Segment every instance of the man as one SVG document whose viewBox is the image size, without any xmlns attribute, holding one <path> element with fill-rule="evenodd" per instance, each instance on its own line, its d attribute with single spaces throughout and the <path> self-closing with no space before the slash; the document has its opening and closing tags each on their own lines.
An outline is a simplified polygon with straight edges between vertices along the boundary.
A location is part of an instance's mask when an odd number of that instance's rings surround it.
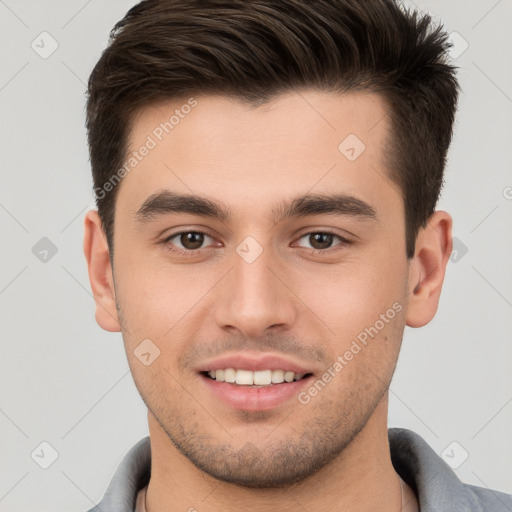
<svg viewBox="0 0 512 512">
<path fill-rule="evenodd" d="M 512 496 L 462 483 L 420 436 L 406 429 L 387 429 L 388 389 L 397 361 L 405 326 L 422 327 L 436 314 L 448 257 L 452 251 L 450 215 L 436 210 L 459 92 L 454 68 L 446 63 L 447 35 L 428 18 L 406 11 L 391 0 L 304 0 L 144 1 L 132 8 L 113 30 L 110 43 L 90 76 L 87 121 L 93 178 L 98 208 L 86 214 L 84 245 L 99 326 L 108 331 L 121 331 L 133 379 L 148 409 L 149 435 L 130 450 L 94 512 L 134 510 L 141 512 L 273 510 L 428 511 L 512 511 Z"/>
</svg>

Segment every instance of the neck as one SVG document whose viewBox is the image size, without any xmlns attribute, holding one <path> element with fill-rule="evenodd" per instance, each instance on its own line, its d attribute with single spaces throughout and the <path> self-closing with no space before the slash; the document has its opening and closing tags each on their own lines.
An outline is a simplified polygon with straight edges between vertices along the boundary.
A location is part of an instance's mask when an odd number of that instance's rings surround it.
<svg viewBox="0 0 512 512">
<path fill-rule="evenodd" d="M 147 512 L 173 512 L 177 511 L 226 512 L 279 510 L 285 512 L 299 509 L 320 511 L 345 510 L 395 512 L 402 510 L 402 490 L 399 478 L 391 462 L 387 429 L 387 410 L 388 400 L 386 394 L 364 427 L 336 459 L 308 478 L 287 488 L 267 489 L 251 489 L 216 480 L 195 467 L 188 459 L 178 452 L 152 414 L 148 412 L 152 456 L 151 475 L 146 497 Z M 407 497 L 411 492 L 404 483 L 404 491 Z"/>
</svg>

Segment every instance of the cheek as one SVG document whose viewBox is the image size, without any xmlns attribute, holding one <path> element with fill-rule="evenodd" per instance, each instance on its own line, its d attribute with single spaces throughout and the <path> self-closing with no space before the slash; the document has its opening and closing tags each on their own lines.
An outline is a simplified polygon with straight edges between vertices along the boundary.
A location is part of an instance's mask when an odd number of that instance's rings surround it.
<svg viewBox="0 0 512 512">
<path fill-rule="evenodd" d="M 309 309 L 330 327 L 333 335 L 345 337 L 357 335 L 359 331 L 372 325 L 396 303 L 405 310 L 404 299 L 405 282 L 407 275 L 407 267 L 397 261 L 389 265 L 384 265 L 370 261 L 366 262 L 345 264 L 337 266 L 331 265 L 306 278 L 304 273 L 297 277 L 300 291 L 300 297 Z"/>
<path fill-rule="evenodd" d="M 400 348 L 405 322 L 405 292 L 406 266 L 397 261 L 391 262 L 383 267 L 374 260 L 363 265 L 352 264 L 346 268 L 341 267 L 324 275 L 318 273 L 313 280 L 304 281 L 302 288 L 302 300 L 314 314 L 311 318 L 321 327 L 325 337 L 323 341 L 328 349 L 332 362 L 338 361 L 336 382 L 333 387 L 345 386 L 347 381 L 357 385 L 368 385 L 375 389 L 390 380 Z"/>
<path fill-rule="evenodd" d="M 132 255 L 119 264 L 116 279 L 119 283 L 116 290 L 123 318 L 123 337 L 125 348 L 135 379 L 139 378 L 142 386 L 146 379 L 156 378 L 161 385 L 173 387 L 177 383 L 171 378 L 178 373 L 177 360 L 180 354 L 184 353 L 192 340 L 199 339 L 198 331 L 210 321 L 207 314 L 215 305 L 213 294 L 219 279 L 218 275 L 223 273 L 204 266 L 195 270 L 193 265 L 172 266 L 167 262 L 143 263 Z M 144 368 L 136 356 L 147 352 L 159 355 L 149 369 Z M 151 386 L 158 386 L 156 380 Z M 180 374 L 179 379 L 185 377 Z"/>
<path fill-rule="evenodd" d="M 140 395 L 150 410 L 158 416 L 164 414 L 171 414 L 171 416 L 181 416 L 177 411 L 182 409 L 186 409 L 190 397 L 183 390 L 187 388 L 187 383 L 169 364 L 169 358 L 166 354 L 166 350 L 163 346 L 160 356 L 147 366 L 140 361 L 133 353 L 129 354 L 127 349 L 127 355 L 130 369 L 134 383 Z"/>
<path fill-rule="evenodd" d="M 173 265 L 161 257 L 157 258 L 147 250 L 148 254 L 135 251 L 126 256 L 120 257 L 115 264 L 116 294 L 127 324 L 127 329 L 131 334 L 135 333 L 139 336 L 155 337 L 159 338 L 167 332 L 198 303 L 199 299 L 210 291 L 215 283 L 215 277 L 210 271 L 189 265 Z"/>
</svg>

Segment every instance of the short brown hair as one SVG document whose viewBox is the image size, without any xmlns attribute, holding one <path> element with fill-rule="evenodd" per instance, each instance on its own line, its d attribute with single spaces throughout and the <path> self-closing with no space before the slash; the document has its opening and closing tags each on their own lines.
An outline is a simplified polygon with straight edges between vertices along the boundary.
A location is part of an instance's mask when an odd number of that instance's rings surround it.
<svg viewBox="0 0 512 512">
<path fill-rule="evenodd" d="M 250 104 L 259 105 L 284 92 L 303 87 L 314 87 L 325 91 L 344 92 L 363 90 L 380 93 L 388 105 L 392 131 L 386 148 L 388 175 L 402 190 L 405 211 L 407 258 L 414 256 L 416 236 L 435 209 L 442 185 L 447 152 L 450 143 L 459 90 L 454 67 L 447 62 L 448 36 L 441 25 L 433 26 L 430 16 L 406 9 L 392 0 L 144 0 L 129 10 L 111 31 L 109 44 L 91 73 L 88 84 L 87 125 L 90 156 L 95 191 L 102 190 L 101 197 L 96 193 L 97 206 L 112 258 L 116 186 L 106 194 L 103 186 L 123 164 L 134 114 L 150 104 L 185 96 L 207 93 L 230 95 Z"/>
</svg>

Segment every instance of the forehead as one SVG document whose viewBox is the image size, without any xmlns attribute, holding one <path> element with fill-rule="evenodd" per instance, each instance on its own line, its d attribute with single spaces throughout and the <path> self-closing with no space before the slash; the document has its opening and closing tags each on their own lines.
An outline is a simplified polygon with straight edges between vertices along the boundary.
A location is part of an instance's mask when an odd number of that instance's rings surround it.
<svg viewBox="0 0 512 512">
<path fill-rule="evenodd" d="M 338 188 L 345 193 L 355 195 L 368 185 L 366 193 L 378 193 L 384 183 L 389 185 L 383 160 L 383 149 L 389 132 L 387 109 L 384 99 L 374 93 L 360 92 L 343 94 L 309 89 L 282 94 L 266 104 L 253 107 L 228 96 L 208 95 L 186 96 L 143 109 L 134 119 L 128 141 L 127 168 L 119 194 L 136 208 L 150 195 L 162 189 L 220 197 L 227 204 L 240 204 L 241 198 L 256 198 L 277 202 L 285 196 L 298 196 L 310 190 L 322 193 Z"/>
<path fill-rule="evenodd" d="M 387 129 L 387 105 L 383 97 L 376 93 L 362 91 L 347 93 L 326 92 L 314 88 L 285 92 L 258 107 L 229 96 L 219 95 L 197 95 L 193 97 L 184 96 L 140 109 L 133 121 L 128 141 L 133 150 L 149 134 L 159 143 L 172 138 L 177 142 L 183 138 L 197 137 L 203 147 L 209 141 L 215 141 L 215 134 L 223 138 L 223 143 L 248 143 L 248 136 L 255 142 L 269 143 L 273 139 L 285 140 L 287 147 L 320 137 L 328 144 L 332 136 L 335 142 L 347 132 L 366 140 L 373 138 Z M 228 140 L 223 137 L 229 135 Z"/>
</svg>

